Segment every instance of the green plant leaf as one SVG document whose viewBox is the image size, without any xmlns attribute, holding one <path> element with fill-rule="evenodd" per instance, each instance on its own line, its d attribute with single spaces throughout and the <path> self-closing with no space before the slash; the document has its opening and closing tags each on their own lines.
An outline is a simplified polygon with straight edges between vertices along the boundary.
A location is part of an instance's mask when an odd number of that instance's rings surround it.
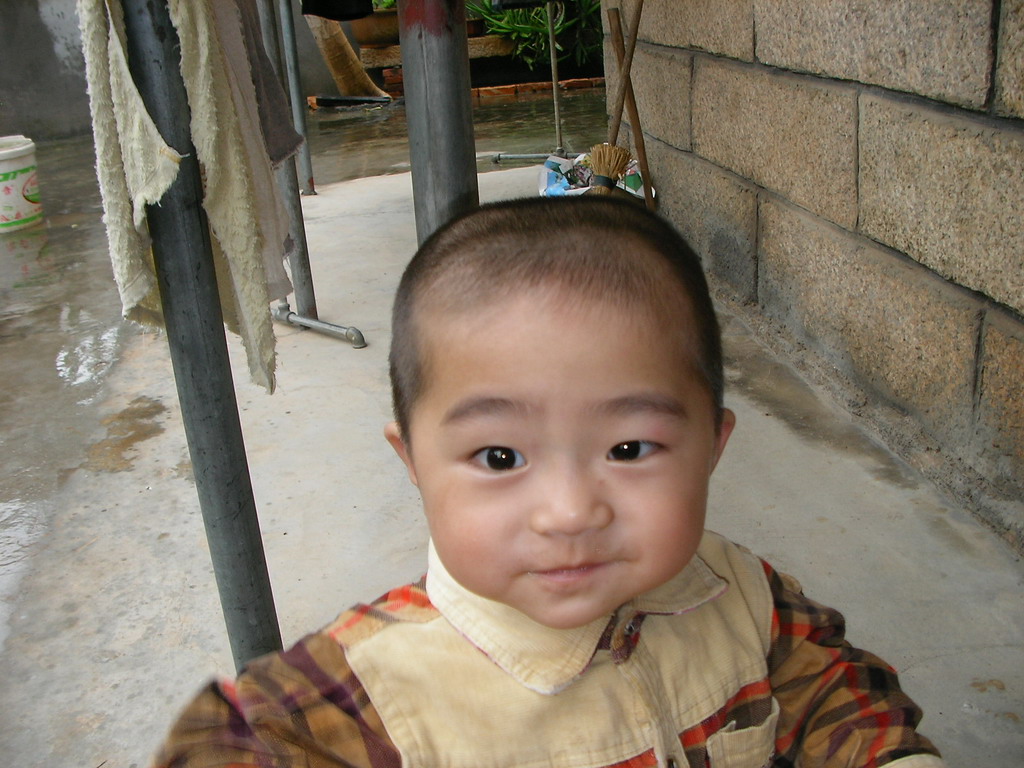
<svg viewBox="0 0 1024 768">
<path fill-rule="evenodd" d="M 467 13 L 484 19 L 487 33 L 511 39 L 515 45 L 513 57 L 523 62 L 531 69 L 549 59 L 548 24 L 547 7 L 527 9 L 515 9 L 501 12 L 493 10 L 490 0 L 467 0 Z M 556 43 L 555 47 L 560 61 L 573 60 L 578 66 L 601 59 L 603 51 L 603 32 L 601 24 L 601 0 L 578 0 L 574 2 L 553 2 Z"/>
</svg>

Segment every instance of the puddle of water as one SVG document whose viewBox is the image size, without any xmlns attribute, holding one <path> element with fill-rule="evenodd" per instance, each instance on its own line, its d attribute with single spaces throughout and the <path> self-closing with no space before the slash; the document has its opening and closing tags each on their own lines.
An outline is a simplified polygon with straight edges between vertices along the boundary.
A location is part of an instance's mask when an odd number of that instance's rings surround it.
<svg viewBox="0 0 1024 768">
<path fill-rule="evenodd" d="M 61 308 L 60 327 L 71 340 L 58 353 L 55 362 L 57 373 L 67 386 L 87 389 L 85 396 L 77 401 L 79 405 L 86 405 L 97 397 L 100 384 L 116 359 L 121 332 L 124 326 L 119 323 L 109 328 L 98 322 L 87 309 L 64 304 Z"/>
<path fill-rule="evenodd" d="M 120 318 L 120 305 L 109 262 L 91 139 L 87 137 L 36 144 L 45 221 L 42 226 L 0 236 L 0 362 L 4 384 L 0 388 L 0 599 L 0 636 L 6 636 L 9 604 L 27 564 L 25 557 L 49 522 L 50 499 L 57 493 L 67 472 L 81 462 L 85 440 L 95 421 L 88 406 L 98 398 L 129 328 Z"/>
<path fill-rule="evenodd" d="M 32 516 L 25 513 L 26 504 L 20 499 L 14 499 L 9 501 L 0 501 L 0 578 L 4 578 L 13 566 L 16 566 L 24 560 L 26 548 L 39 534 L 39 527 L 32 524 Z"/>
<path fill-rule="evenodd" d="M 511 102 L 504 98 L 482 101 L 474 110 L 476 149 L 478 154 L 509 153 L 549 153 L 555 149 L 555 134 L 553 101 L 550 92 L 521 95 Z M 563 145 L 567 151 L 587 152 L 593 145 L 607 140 L 607 121 L 604 89 L 587 89 L 579 91 L 567 91 L 562 94 L 560 109 Z M 499 167 L 489 162 L 490 170 Z"/>
<path fill-rule="evenodd" d="M 307 132 L 311 151 L 315 183 L 319 185 L 372 176 L 408 172 L 409 164 L 405 103 L 400 100 L 395 104 L 323 109 L 311 112 L 307 118 Z M 496 165 L 491 159 L 495 153 L 520 154 L 545 154 L 555 150 L 554 108 L 551 94 L 541 92 L 512 97 L 492 97 L 474 105 L 475 144 L 480 172 L 498 170 L 506 165 Z M 605 93 L 603 88 L 564 92 L 560 107 L 563 141 L 567 150 L 584 151 L 607 138 L 607 119 L 605 115 Z"/>
<path fill-rule="evenodd" d="M 36 513 L 20 499 L 0 500 L 0 649 L 4 646 L 10 631 L 10 616 L 13 609 L 10 598 L 15 592 L 23 572 L 26 568 L 29 548 L 42 534 L 43 527 Z"/>
<path fill-rule="evenodd" d="M 133 465 L 133 452 L 138 444 L 162 433 L 165 427 L 157 420 L 168 410 L 163 404 L 151 398 L 142 396 L 134 399 L 124 410 L 103 420 L 103 424 L 107 429 L 107 437 L 91 445 L 88 451 L 88 458 L 83 467 L 94 471 L 117 472 L 131 469 Z"/>
</svg>

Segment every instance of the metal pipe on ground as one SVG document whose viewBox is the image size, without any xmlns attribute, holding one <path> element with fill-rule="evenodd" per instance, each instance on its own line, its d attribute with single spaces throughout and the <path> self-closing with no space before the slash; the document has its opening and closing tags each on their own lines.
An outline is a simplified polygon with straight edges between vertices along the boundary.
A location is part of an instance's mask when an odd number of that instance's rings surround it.
<svg viewBox="0 0 1024 768">
<path fill-rule="evenodd" d="M 438 227 L 460 214 L 479 206 L 465 8 L 464 0 L 398 0 L 398 11 L 416 226 L 418 241 L 422 244 Z"/>
<path fill-rule="evenodd" d="M 359 329 L 352 327 L 347 327 L 324 322 L 314 319 L 303 317 L 291 311 L 288 303 L 281 303 L 272 310 L 273 317 L 279 321 L 315 330 L 350 342 L 356 350 L 367 346 L 364 336 Z"/>
<path fill-rule="evenodd" d="M 531 160 L 536 160 L 541 161 L 545 160 L 553 155 L 567 159 L 575 159 L 580 153 L 567 153 L 563 152 L 518 154 L 512 153 L 495 153 L 491 158 L 492 162 L 499 164 L 504 161 Z"/>
<path fill-rule="evenodd" d="M 251 659 L 282 647 L 238 414 L 216 282 L 209 231 L 202 205 L 202 182 L 189 128 L 190 112 L 181 73 L 178 37 L 165 4 L 141 0 L 123 0 L 130 70 L 148 110 L 165 141 L 183 157 L 178 176 L 159 204 L 146 207 L 171 359 L 203 518 L 233 658 L 238 669 Z"/>
</svg>

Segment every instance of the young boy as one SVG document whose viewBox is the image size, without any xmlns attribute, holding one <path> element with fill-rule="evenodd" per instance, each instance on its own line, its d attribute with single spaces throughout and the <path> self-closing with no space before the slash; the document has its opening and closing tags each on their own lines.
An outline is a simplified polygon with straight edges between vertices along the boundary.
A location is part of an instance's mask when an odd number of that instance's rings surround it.
<svg viewBox="0 0 1024 768">
<path fill-rule="evenodd" d="M 704 527 L 708 481 L 734 427 L 734 415 L 722 406 L 723 378 L 719 330 L 699 260 L 669 225 L 636 205 L 589 197 L 524 200 L 487 206 L 444 227 L 421 248 L 403 275 L 394 310 L 391 373 L 396 421 L 384 430 L 420 492 L 431 535 L 426 578 L 344 614 L 288 651 L 255 660 L 234 683 L 213 684 L 184 712 L 158 759 L 165 766 L 427 766 L 604 767 L 943 766 L 933 746 L 914 731 L 920 715 L 884 662 L 843 642 L 842 616 L 803 597 L 797 583 Z"/>
</svg>

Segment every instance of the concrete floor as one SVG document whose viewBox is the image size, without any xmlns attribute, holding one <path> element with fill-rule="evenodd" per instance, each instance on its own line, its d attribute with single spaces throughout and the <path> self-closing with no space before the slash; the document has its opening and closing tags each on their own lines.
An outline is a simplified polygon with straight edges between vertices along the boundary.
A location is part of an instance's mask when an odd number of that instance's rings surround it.
<svg viewBox="0 0 1024 768">
<path fill-rule="evenodd" d="M 144 766 L 176 712 L 206 677 L 232 671 L 164 340 L 119 324 L 109 301 L 78 303 L 68 285 L 110 297 L 109 272 L 43 249 L 8 257 L 0 335 L 5 385 L 0 412 L 4 449 L 0 528 L 0 587 L 6 624 L 0 664 L 0 754 L 18 766 Z M 738 426 L 713 483 L 710 524 L 801 579 L 808 594 L 845 611 L 851 641 L 888 659 L 926 713 L 922 728 L 945 753 L 950 765 L 1016 768 L 1024 763 L 1024 564 L 995 536 L 945 499 L 755 341 L 739 317 L 725 316 L 730 406 L 738 413 Z M 362 329 L 370 345 L 362 351 L 320 334 L 278 326 L 279 391 L 271 397 L 248 381 L 238 344 L 231 342 L 240 413 L 282 631 L 286 644 L 329 620 L 344 607 L 418 576 L 424 568 L 425 531 L 414 490 L 380 433 L 389 416 L 386 364 L 391 293 L 415 245 L 410 177 L 402 174 L 330 184 L 303 203 L 321 319 Z M 63 196 L 51 188 L 47 237 L 66 250 L 103 254 L 93 190 Z M 528 168 L 481 175 L 482 199 L 536 194 L 536 171 Z"/>
</svg>

